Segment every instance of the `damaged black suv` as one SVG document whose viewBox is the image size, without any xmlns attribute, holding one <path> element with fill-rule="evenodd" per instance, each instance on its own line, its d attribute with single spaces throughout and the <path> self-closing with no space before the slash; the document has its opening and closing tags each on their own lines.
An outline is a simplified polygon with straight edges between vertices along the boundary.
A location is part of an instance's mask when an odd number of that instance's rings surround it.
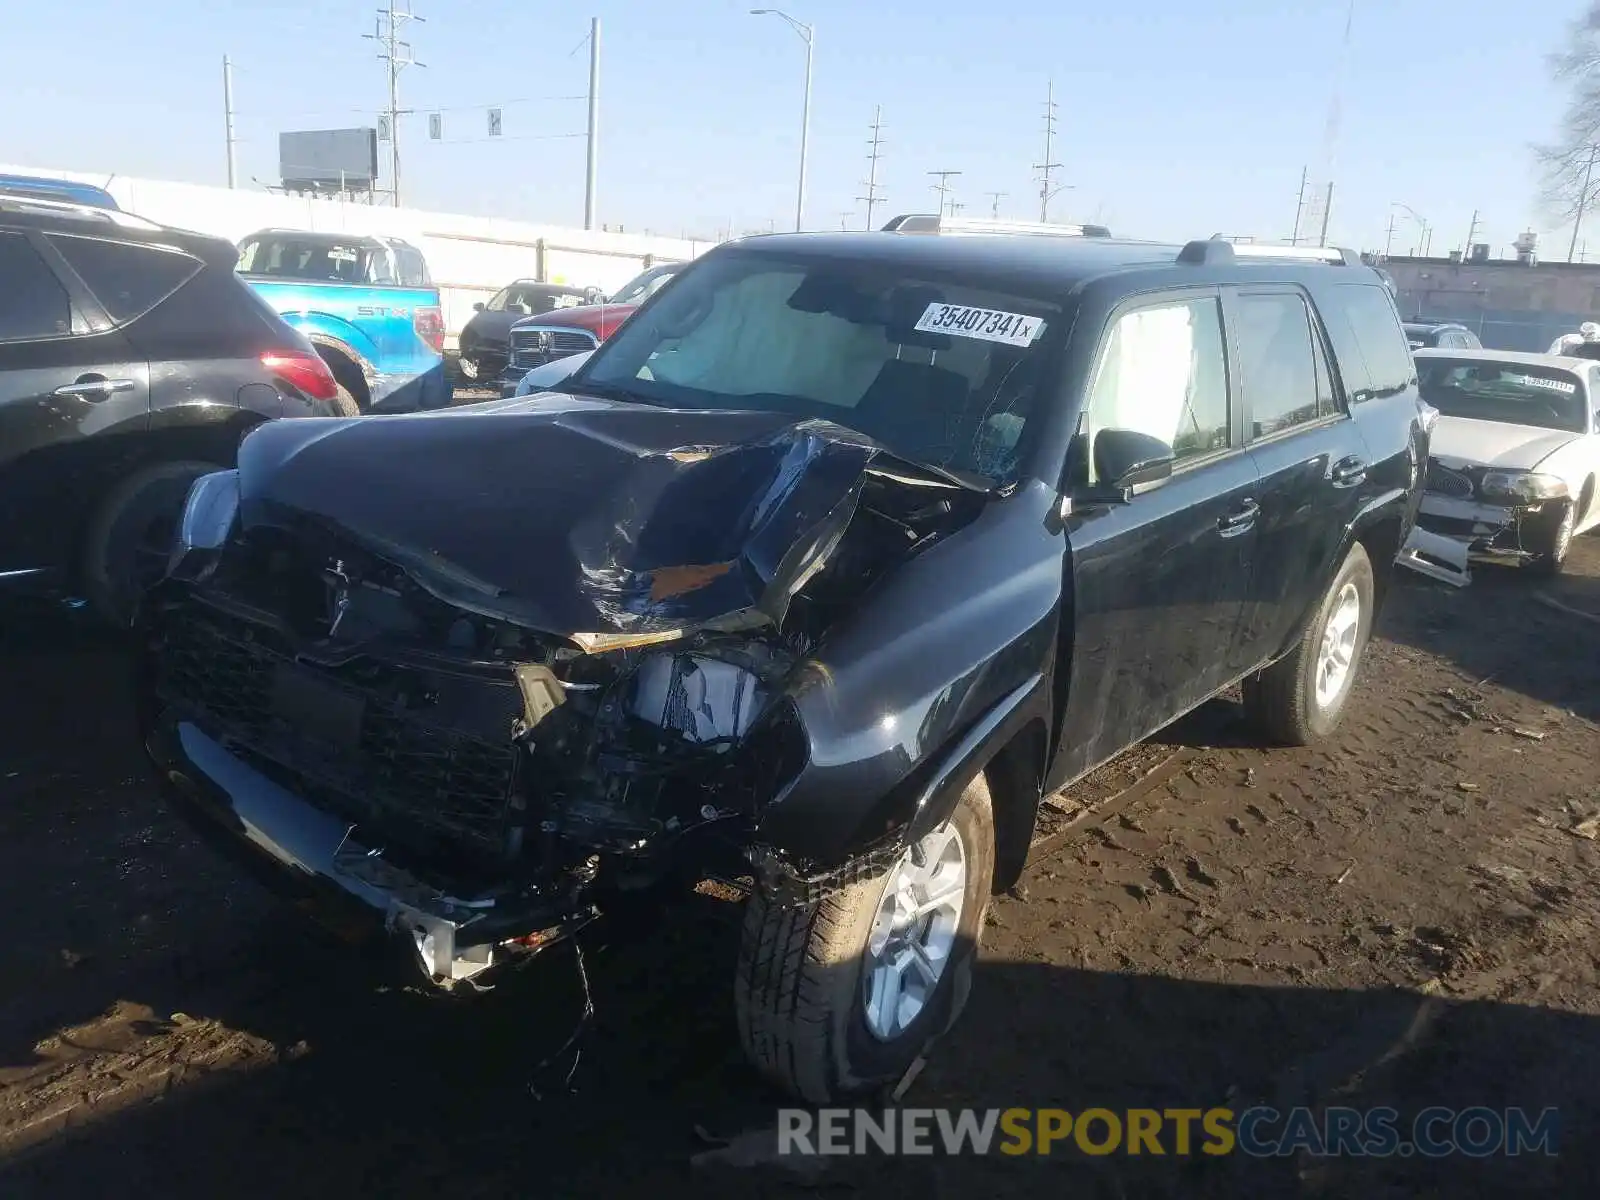
<svg viewBox="0 0 1600 1200">
<path fill-rule="evenodd" d="M 237 470 L 204 476 L 191 493 L 169 575 L 143 612 L 141 715 L 148 749 L 183 812 L 281 870 L 285 887 L 367 915 L 439 986 L 481 985 L 578 929 L 620 897 L 709 875 L 745 882 L 750 892 L 734 997 L 746 1051 L 774 1081 L 816 1102 L 894 1081 L 961 1008 L 988 898 L 1023 871 L 1040 798 L 1241 680 L 1246 710 L 1272 740 L 1305 744 L 1338 723 L 1396 556 L 1413 523 L 1428 437 L 1406 342 L 1383 282 L 1351 255 L 1028 235 L 951 237 L 880 233 L 751 238 L 710 251 L 642 309 L 556 392 L 425 415 L 266 424 L 242 443 Z"/>
</svg>

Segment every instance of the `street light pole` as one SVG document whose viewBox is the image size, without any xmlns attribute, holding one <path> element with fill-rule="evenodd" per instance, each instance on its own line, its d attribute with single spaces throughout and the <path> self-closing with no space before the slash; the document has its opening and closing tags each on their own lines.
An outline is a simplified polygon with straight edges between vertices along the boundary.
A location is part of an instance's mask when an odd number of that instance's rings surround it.
<svg viewBox="0 0 1600 1200">
<path fill-rule="evenodd" d="M 785 21 L 806 44 L 805 82 L 796 205 L 795 228 L 797 232 L 802 230 L 805 201 L 809 133 L 809 117 L 811 105 L 814 52 L 814 26 L 797 20 L 786 13 L 775 9 L 760 8 L 750 10 L 752 15 L 774 15 Z"/>
</svg>

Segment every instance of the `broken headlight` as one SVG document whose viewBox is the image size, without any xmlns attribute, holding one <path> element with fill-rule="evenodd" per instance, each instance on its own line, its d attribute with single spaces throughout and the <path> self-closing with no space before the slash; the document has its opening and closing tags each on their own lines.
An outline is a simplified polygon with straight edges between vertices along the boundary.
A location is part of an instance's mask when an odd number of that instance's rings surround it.
<svg viewBox="0 0 1600 1200">
<path fill-rule="evenodd" d="M 766 691 L 758 677 L 741 665 L 697 654 L 655 654 L 646 658 L 635 671 L 626 706 L 631 715 L 696 744 L 735 743 L 746 733 L 766 701 Z"/>
<path fill-rule="evenodd" d="M 1526 471 L 1488 471 L 1483 476 L 1479 487 L 1484 499 L 1504 504 L 1527 504 L 1552 499 L 1565 498 L 1570 492 L 1565 481 L 1555 476 Z"/>
<path fill-rule="evenodd" d="M 217 553 L 226 542 L 238 517 L 240 495 L 238 470 L 225 470 L 202 475 L 195 480 L 187 497 L 169 559 L 168 573 L 173 576 L 197 581 L 205 578 L 215 569 Z"/>
</svg>

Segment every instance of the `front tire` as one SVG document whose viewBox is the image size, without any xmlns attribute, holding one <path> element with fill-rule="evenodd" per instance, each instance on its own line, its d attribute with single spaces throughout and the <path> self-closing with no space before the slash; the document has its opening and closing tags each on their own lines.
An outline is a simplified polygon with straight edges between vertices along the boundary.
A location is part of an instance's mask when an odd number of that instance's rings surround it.
<svg viewBox="0 0 1600 1200">
<path fill-rule="evenodd" d="M 1577 506 L 1570 501 L 1564 503 L 1559 517 L 1546 537 L 1544 546 L 1528 564 L 1531 571 L 1543 576 L 1555 576 L 1562 572 L 1568 557 L 1578 517 Z"/>
<path fill-rule="evenodd" d="M 753 1064 L 773 1083 L 808 1102 L 822 1104 L 883 1089 L 899 1081 L 934 1040 L 951 1027 L 965 1005 L 993 877 L 994 833 L 991 798 L 981 772 L 965 789 L 949 821 L 908 849 L 889 870 L 849 883 L 816 902 L 785 907 L 758 889 L 746 910 L 735 990 L 735 1005 L 741 1043 Z"/>
<path fill-rule="evenodd" d="M 154 463 L 130 474 L 108 492 L 90 519 L 81 552 L 81 576 L 91 609 L 102 621 L 119 628 L 130 628 L 142 594 L 163 578 L 176 527 L 192 483 L 201 475 L 224 468 L 198 460 Z"/>
<path fill-rule="evenodd" d="M 1369 638 L 1374 611 L 1374 578 L 1370 560 L 1362 544 L 1353 545 L 1294 649 L 1288 655 L 1243 682 L 1243 696 L 1247 719 L 1271 740 L 1284 745 L 1307 746 L 1331 735 L 1340 721 Z"/>
</svg>

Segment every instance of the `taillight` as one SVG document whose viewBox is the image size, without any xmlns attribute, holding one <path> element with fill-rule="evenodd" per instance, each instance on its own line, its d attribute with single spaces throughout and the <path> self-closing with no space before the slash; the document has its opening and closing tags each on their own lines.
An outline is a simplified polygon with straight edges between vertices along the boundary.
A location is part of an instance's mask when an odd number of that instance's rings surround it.
<svg viewBox="0 0 1600 1200">
<path fill-rule="evenodd" d="M 417 336 L 436 353 L 442 353 L 445 339 L 445 328 L 441 308 L 437 306 L 418 306 L 413 311 L 413 326 Z"/>
<path fill-rule="evenodd" d="M 263 367 L 304 395 L 315 400 L 326 401 L 334 399 L 338 393 L 338 384 L 324 360 L 316 352 L 296 349 L 270 350 L 260 356 L 260 361 Z"/>
</svg>

